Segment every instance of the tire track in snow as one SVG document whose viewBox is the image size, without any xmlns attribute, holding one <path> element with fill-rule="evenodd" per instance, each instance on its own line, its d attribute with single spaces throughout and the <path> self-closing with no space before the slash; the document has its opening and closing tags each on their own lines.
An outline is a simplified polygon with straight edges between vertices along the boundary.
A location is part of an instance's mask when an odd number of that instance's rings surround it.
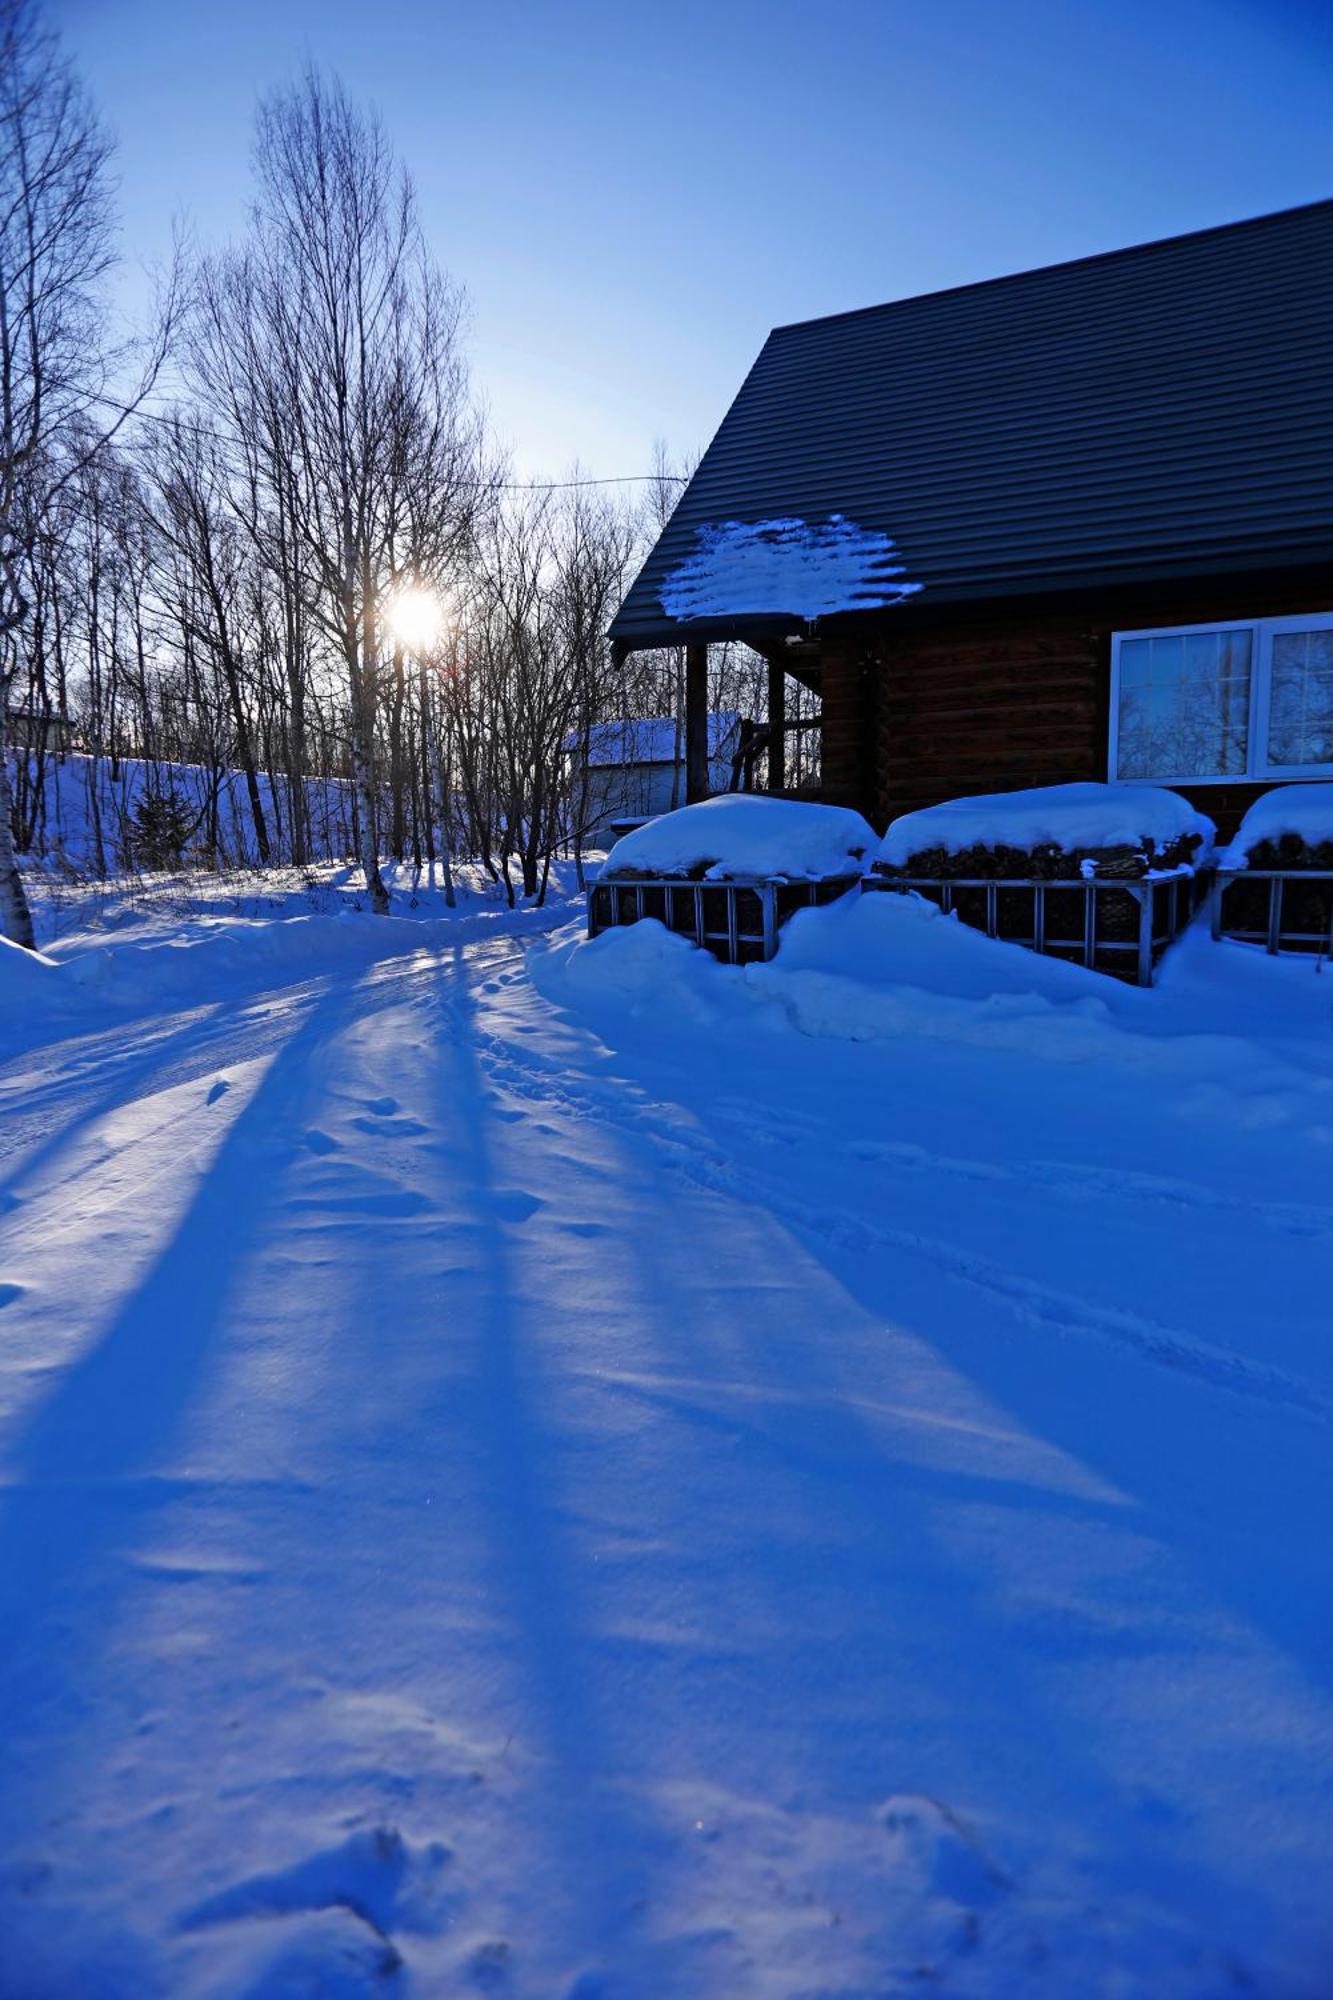
<svg viewBox="0 0 1333 2000">
<path fill-rule="evenodd" d="M 1008 1165 L 942 1154 L 910 1143 L 871 1141 L 854 1141 L 845 1149 L 852 1158 L 905 1171 L 928 1171 L 956 1179 L 1033 1186 L 1077 1200 L 1104 1198 L 1147 1201 L 1194 1210 L 1241 1215 L 1281 1232 L 1310 1237 L 1333 1237 L 1333 1209 L 1232 1195 L 1184 1181 L 1133 1170 L 1077 1162 L 1033 1161 Z"/>
<path fill-rule="evenodd" d="M 1333 1405 L 1310 1384 L 1291 1373 L 1232 1352 L 1146 1315 L 1098 1303 L 1023 1276 L 941 1238 L 814 1205 L 792 1196 L 768 1177 L 747 1168 L 688 1125 L 686 1111 L 671 1119 L 635 1083 L 612 1091 L 570 1081 L 544 1059 L 472 1024 L 484 1067 L 494 1083 L 516 1095 L 579 1118 L 602 1118 L 627 1134 L 663 1150 L 668 1165 L 701 1189 L 758 1205 L 794 1233 L 845 1253 L 866 1256 L 887 1250 L 918 1257 L 1005 1307 L 1020 1322 L 1064 1335 L 1089 1337 L 1211 1386 L 1326 1425 L 1333 1422 Z"/>
<path fill-rule="evenodd" d="M 1117 1199 L 1241 1216 L 1282 1233 L 1308 1237 L 1333 1237 L 1333 1208 L 1232 1194 L 1180 1179 L 1094 1163 L 1040 1160 L 1005 1162 L 941 1153 L 912 1141 L 854 1139 L 841 1144 L 844 1156 L 900 1175 L 934 1174 L 966 1182 L 1034 1188 L 1076 1201 Z M 822 1129 L 816 1121 L 787 1113 L 756 1118 L 752 1107 L 734 1099 L 716 1101 L 716 1112 L 747 1139 L 766 1146 L 788 1148 L 817 1139 Z"/>
</svg>

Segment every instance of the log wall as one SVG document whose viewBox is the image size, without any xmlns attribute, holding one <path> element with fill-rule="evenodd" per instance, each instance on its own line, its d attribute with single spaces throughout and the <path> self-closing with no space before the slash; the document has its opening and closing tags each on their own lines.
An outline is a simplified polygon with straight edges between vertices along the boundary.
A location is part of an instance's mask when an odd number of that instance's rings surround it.
<svg viewBox="0 0 1333 2000">
<path fill-rule="evenodd" d="M 1095 607 L 994 607 L 946 616 L 891 612 L 827 640 L 823 657 L 823 796 L 857 807 L 881 827 L 903 812 L 961 795 L 1108 777 L 1111 638 L 1113 631 L 1333 609 L 1333 567 L 1325 577 L 1278 585 L 1217 579 L 1196 586 L 1124 595 Z M 1179 787 L 1229 835 L 1255 797 L 1276 781 Z"/>
</svg>

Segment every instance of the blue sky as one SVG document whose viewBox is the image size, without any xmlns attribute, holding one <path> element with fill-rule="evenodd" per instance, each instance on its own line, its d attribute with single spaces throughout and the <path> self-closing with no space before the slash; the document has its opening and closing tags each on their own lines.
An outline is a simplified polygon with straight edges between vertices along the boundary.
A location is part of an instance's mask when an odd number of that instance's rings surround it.
<svg viewBox="0 0 1333 2000">
<path fill-rule="evenodd" d="M 1309 0 L 922 0 L 700 0 L 648 6 L 579 0 L 52 0 L 49 7 L 118 137 L 129 304 L 143 292 L 142 267 L 164 258 L 178 214 L 205 243 L 238 231 L 248 193 L 250 127 L 257 98 L 313 56 L 377 105 L 420 188 L 424 221 L 436 253 L 468 290 L 473 372 L 523 471 L 641 472 L 657 436 L 679 453 L 705 444 L 770 325 L 1057 260 L 1333 194 L 1333 10 Z"/>
</svg>

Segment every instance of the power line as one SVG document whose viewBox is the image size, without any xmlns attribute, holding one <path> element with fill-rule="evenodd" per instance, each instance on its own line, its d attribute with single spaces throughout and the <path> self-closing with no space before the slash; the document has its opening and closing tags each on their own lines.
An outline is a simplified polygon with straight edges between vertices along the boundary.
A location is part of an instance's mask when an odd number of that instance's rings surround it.
<svg viewBox="0 0 1333 2000">
<path fill-rule="evenodd" d="M 477 479 L 473 483 L 493 491 L 516 492 L 545 492 L 642 483 L 688 483 L 688 475 L 665 472 L 648 472 L 632 475 L 592 476 L 561 480 L 495 481 Z M 106 394 L 96 394 L 87 399 L 113 410 L 124 417 L 157 424 L 165 428 L 182 430 L 213 443 L 240 447 L 243 441 L 178 414 L 166 414 L 135 405 L 126 405 Z"/>
</svg>

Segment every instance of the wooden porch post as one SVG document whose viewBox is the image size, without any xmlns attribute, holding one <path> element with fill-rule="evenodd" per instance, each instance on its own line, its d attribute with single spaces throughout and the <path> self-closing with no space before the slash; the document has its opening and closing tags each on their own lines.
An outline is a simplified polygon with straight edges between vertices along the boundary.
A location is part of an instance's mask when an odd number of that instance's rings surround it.
<svg viewBox="0 0 1333 2000">
<path fill-rule="evenodd" d="M 693 804 L 709 797 L 707 645 L 691 645 L 686 648 L 685 723 L 686 771 L 686 802 Z"/>
<path fill-rule="evenodd" d="M 783 666 L 770 660 L 768 664 L 767 683 L 767 704 L 769 728 L 768 757 L 768 791 L 780 794 L 785 788 L 786 776 L 785 742 L 786 704 L 786 676 Z"/>
</svg>

